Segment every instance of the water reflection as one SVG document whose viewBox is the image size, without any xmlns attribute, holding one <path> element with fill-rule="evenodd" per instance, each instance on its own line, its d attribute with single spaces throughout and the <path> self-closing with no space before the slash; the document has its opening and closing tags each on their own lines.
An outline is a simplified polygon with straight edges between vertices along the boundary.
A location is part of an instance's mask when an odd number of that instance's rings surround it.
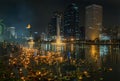
<svg viewBox="0 0 120 81">
<path fill-rule="evenodd" d="M 66 60 L 66 58 L 70 57 L 70 59 L 75 60 L 73 59 L 77 60 L 81 60 L 80 59 L 86 62 L 89 62 L 94 69 L 99 68 L 110 67 L 117 71 L 119 74 L 120 70 L 120 50 L 119 45 L 87 45 L 71 44 L 66 44 L 66 45 L 59 47 L 61 54 L 63 54 L 63 56 Z M 56 48 L 55 50 L 56 46 L 49 44 L 43 44 L 45 52 L 46 51 L 51 51 L 55 52 L 56 50 Z"/>
<path fill-rule="evenodd" d="M 104 56 L 108 54 L 110 48 L 109 47 L 111 46 L 104 45 L 100 45 L 100 56 Z"/>
<path fill-rule="evenodd" d="M 85 50 L 85 58 L 88 62 L 89 61 L 90 64 L 91 62 L 92 67 L 97 68 L 101 68 L 101 64 L 99 51 L 99 47 L 95 45 L 92 45 L 88 46 Z"/>
<path fill-rule="evenodd" d="M 73 44 L 69 43 L 69 44 L 62 45 L 57 47 L 56 45 L 52 45 L 48 43 L 46 44 L 41 44 L 40 50 L 34 49 L 32 49 L 22 48 L 20 52 L 22 52 L 16 56 L 13 54 L 14 55 L 10 55 L 9 62 L 9 66 L 13 72 L 11 73 L 16 73 L 15 77 L 19 76 L 20 77 L 25 77 L 25 80 L 30 80 L 32 76 L 32 78 L 43 79 L 47 79 L 47 80 L 41 80 L 42 81 L 84 81 L 98 81 L 102 80 L 107 81 L 117 81 L 116 79 L 119 79 L 118 81 L 120 81 L 120 80 L 119 76 L 120 72 L 120 50 L 119 46 L 115 45 L 89 45 Z M 48 80 L 49 79 L 51 79 L 53 80 Z M 58 48 L 60 49 L 55 49 Z"/>
<path fill-rule="evenodd" d="M 65 54 L 66 55 L 69 51 L 71 54 L 72 58 L 80 59 L 84 59 L 88 60 L 92 62 L 94 62 L 98 61 L 98 60 L 103 58 L 106 57 L 107 59 L 107 56 L 111 57 L 111 61 L 119 58 L 119 54 L 120 50 L 119 46 L 104 45 L 85 45 L 71 44 L 67 44 L 63 46 L 64 45 L 57 47 L 56 45 L 52 45 L 48 43 L 49 44 L 41 44 L 41 50 L 47 51 L 51 51 L 53 52 L 57 51 L 56 48 L 59 48 L 60 52 Z"/>
<path fill-rule="evenodd" d="M 50 51 L 54 52 L 57 51 L 56 48 L 59 48 L 61 54 L 65 54 L 63 55 L 67 58 L 68 53 L 70 53 L 71 57 L 71 58 L 76 59 L 83 59 L 88 61 L 98 66 L 99 68 L 101 65 L 101 63 L 106 63 L 106 65 L 108 60 L 109 63 L 107 64 L 114 63 L 118 63 L 120 56 L 119 51 L 120 53 L 120 49 L 119 46 L 103 45 L 87 45 L 71 44 L 65 44 L 67 45 L 56 47 L 58 46 L 52 45 L 48 43 L 49 44 L 41 44 L 41 49 L 45 51 Z"/>
</svg>

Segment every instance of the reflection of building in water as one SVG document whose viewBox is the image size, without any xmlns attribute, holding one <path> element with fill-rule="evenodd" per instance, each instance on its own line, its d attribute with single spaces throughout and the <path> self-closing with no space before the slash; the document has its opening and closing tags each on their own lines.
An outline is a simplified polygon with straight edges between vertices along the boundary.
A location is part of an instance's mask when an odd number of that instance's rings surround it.
<svg viewBox="0 0 120 81">
<path fill-rule="evenodd" d="M 75 51 L 75 58 L 78 59 L 83 59 L 84 61 L 85 57 L 85 49 L 83 45 L 75 45 L 74 48 L 75 48 L 74 53 Z"/>
<path fill-rule="evenodd" d="M 109 48 L 109 52 L 106 56 L 104 62 L 104 66 L 113 68 L 114 71 L 119 72 L 120 72 L 120 48 L 116 45 L 110 45 Z"/>
<path fill-rule="evenodd" d="M 102 67 L 109 67 L 116 68 L 116 71 L 119 71 L 120 65 L 120 50 L 119 46 L 115 45 L 102 45 L 98 46 L 96 45 L 90 45 L 92 46 L 87 46 L 89 47 L 85 49 L 85 56 L 86 60 L 92 64 L 94 68 L 95 66 L 95 68 Z"/>
<path fill-rule="evenodd" d="M 109 46 L 107 45 L 100 45 L 99 48 L 100 51 L 99 51 L 101 59 L 102 64 L 101 62 L 102 66 L 106 65 L 104 66 L 106 66 L 107 55 L 109 54 Z"/>
<path fill-rule="evenodd" d="M 86 48 L 85 55 L 87 61 L 94 65 L 94 67 L 101 67 L 101 60 L 99 52 L 99 47 L 95 45 L 91 45 L 90 47 Z"/>
<path fill-rule="evenodd" d="M 33 40 L 34 39 L 30 39 L 28 42 L 28 46 L 29 48 L 33 48 L 35 43 Z"/>
<path fill-rule="evenodd" d="M 104 45 L 100 45 L 100 56 L 104 56 L 107 55 L 109 50 L 108 51 L 108 46 Z"/>
<path fill-rule="evenodd" d="M 48 43 L 46 44 L 41 44 L 41 48 L 40 46 L 41 50 L 48 51 L 54 51 L 52 52 L 58 51 L 62 53 L 62 52 L 66 50 L 65 47 L 67 46 L 64 45 L 58 46 Z"/>
<path fill-rule="evenodd" d="M 69 46 L 71 47 L 70 51 L 73 52 L 74 50 L 74 45 L 72 44 Z"/>
<path fill-rule="evenodd" d="M 120 57 L 119 59 L 120 55 L 120 48 L 117 46 L 110 46 L 110 51 L 108 55 L 108 58 L 107 58 L 111 65 L 112 64 L 116 64 L 114 65 L 119 64 L 120 64 L 120 59 L 119 61 Z"/>
<path fill-rule="evenodd" d="M 108 67 L 112 67 L 114 70 L 114 68 L 118 71 L 120 67 L 120 53 L 119 55 L 120 51 L 120 48 L 116 45 L 101 45 L 100 48 L 100 53 L 102 64 L 103 66 Z M 114 66 L 114 67 L 113 68 L 113 66 Z"/>
<path fill-rule="evenodd" d="M 83 59 L 84 61 L 85 57 L 85 48 L 81 45 L 70 43 L 72 44 L 66 44 L 65 47 L 64 52 L 66 52 L 65 58 L 66 56 L 67 58 L 70 54 L 71 59 L 77 59 L 75 60 Z"/>
</svg>

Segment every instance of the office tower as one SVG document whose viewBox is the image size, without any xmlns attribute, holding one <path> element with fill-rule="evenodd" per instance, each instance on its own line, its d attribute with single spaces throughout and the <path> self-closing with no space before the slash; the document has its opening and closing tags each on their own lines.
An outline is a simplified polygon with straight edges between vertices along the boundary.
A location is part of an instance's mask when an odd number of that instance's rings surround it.
<svg viewBox="0 0 120 81">
<path fill-rule="evenodd" d="M 85 18 L 85 24 L 86 30 L 85 28 L 86 32 L 85 30 L 86 40 L 95 40 L 99 39 L 100 32 L 102 28 L 102 14 L 103 14 L 102 10 L 102 6 L 93 4 L 91 5 L 86 7 Z"/>
<path fill-rule="evenodd" d="M 64 21 L 63 26 L 64 28 L 63 32 L 64 30 L 64 37 L 69 40 L 72 38 L 76 39 L 79 38 L 79 20 L 80 22 L 79 17 L 79 10 L 77 6 L 75 6 L 77 5 L 73 3 L 67 7 L 64 12 Z"/>
</svg>

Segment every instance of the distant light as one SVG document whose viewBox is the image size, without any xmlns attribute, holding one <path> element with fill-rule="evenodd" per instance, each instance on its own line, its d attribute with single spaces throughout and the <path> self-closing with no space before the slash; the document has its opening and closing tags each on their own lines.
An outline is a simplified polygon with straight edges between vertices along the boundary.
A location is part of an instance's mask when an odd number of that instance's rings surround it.
<svg viewBox="0 0 120 81">
<path fill-rule="evenodd" d="M 73 8 L 77 10 L 78 8 L 79 7 L 75 7 Z"/>
<path fill-rule="evenodd" d="M 71 38 L 71 41 L 74 41 L 74 38 Z"/>
<path fill-rule="evenodd" d="M 82 72 L 85 74 L 88 74 L 88 72 L 86 71 Z"/>
<path fill-rule="evenodd" d="M 80 81 L 82 79 L 84 78 L 81 76 L 79 76 Z"/>
<path fill-rule="evenodd" d="M 38 34 L 38 32 L 33 32 L 36 34 Z"/>
<path fill-rule="evenodd" d="M 109 71 L 112 71 L 112 68 L 109 68 Z"/>
<path fill-rule="evenodd" d="M 14 29 L 16 28 L 14 27 L 9 27 Z"/>
<path fill-rule="evenodd" d="M 101 80 L 103 80 L 102 76 L 100 79 Z"/>
<path fill-rule="evenodd" d="M 25 28 L 30 29 L 31 27 L 31 25 L 29 23 L 28 26 Z"/>
</svg>

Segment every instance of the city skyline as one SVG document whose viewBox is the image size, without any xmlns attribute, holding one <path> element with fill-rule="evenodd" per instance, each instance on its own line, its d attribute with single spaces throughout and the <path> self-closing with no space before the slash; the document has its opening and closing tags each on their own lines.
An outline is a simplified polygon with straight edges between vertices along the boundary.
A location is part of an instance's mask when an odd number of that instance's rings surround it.
<svg viewBox="0 0 120 81">
<path fill-rule="evenodd" d="M 33 31 L 36 31 L 41 33 L 45 31 L 52 16 L 54 11 L 60 11 L 64 12 L 64 9 L 70 4 L 74 2 L 75 3 L 76 3 L 79 8 L 80 16 L 80 25 L 82 26 L 86 25 L 84 24 L 85 18 L 85 7 L 92 4 L 97 4 L 103 6 L 103 26 L 107 27 L 117 25 L 119 25 L 120 20 L 120 16 L 119 13 L 120 13 L 119 9 L 119 5 L 120 1 L 118 0 L 115 1 L 111 0 L 105 0 L 107 1 L 102 0 L 100 1 L 96 0 L 92 1 L 88 0 L 80 0 L 82 1 L 76 0 L 48 0 L 42 1 L 44 0 L 39 1 L 29 0 L 30 1 L 24 0 L 1 0 L 0 3 L 0 10 L 1 8 L 0 17 L 2 19 L 4 19 L 4 22 L 7 27 L 9 27 L 13 26 L 17 29 L 22 31 L 21 29 L 26 27 L 29 23 L 31 24 Z"/>
</svg>

